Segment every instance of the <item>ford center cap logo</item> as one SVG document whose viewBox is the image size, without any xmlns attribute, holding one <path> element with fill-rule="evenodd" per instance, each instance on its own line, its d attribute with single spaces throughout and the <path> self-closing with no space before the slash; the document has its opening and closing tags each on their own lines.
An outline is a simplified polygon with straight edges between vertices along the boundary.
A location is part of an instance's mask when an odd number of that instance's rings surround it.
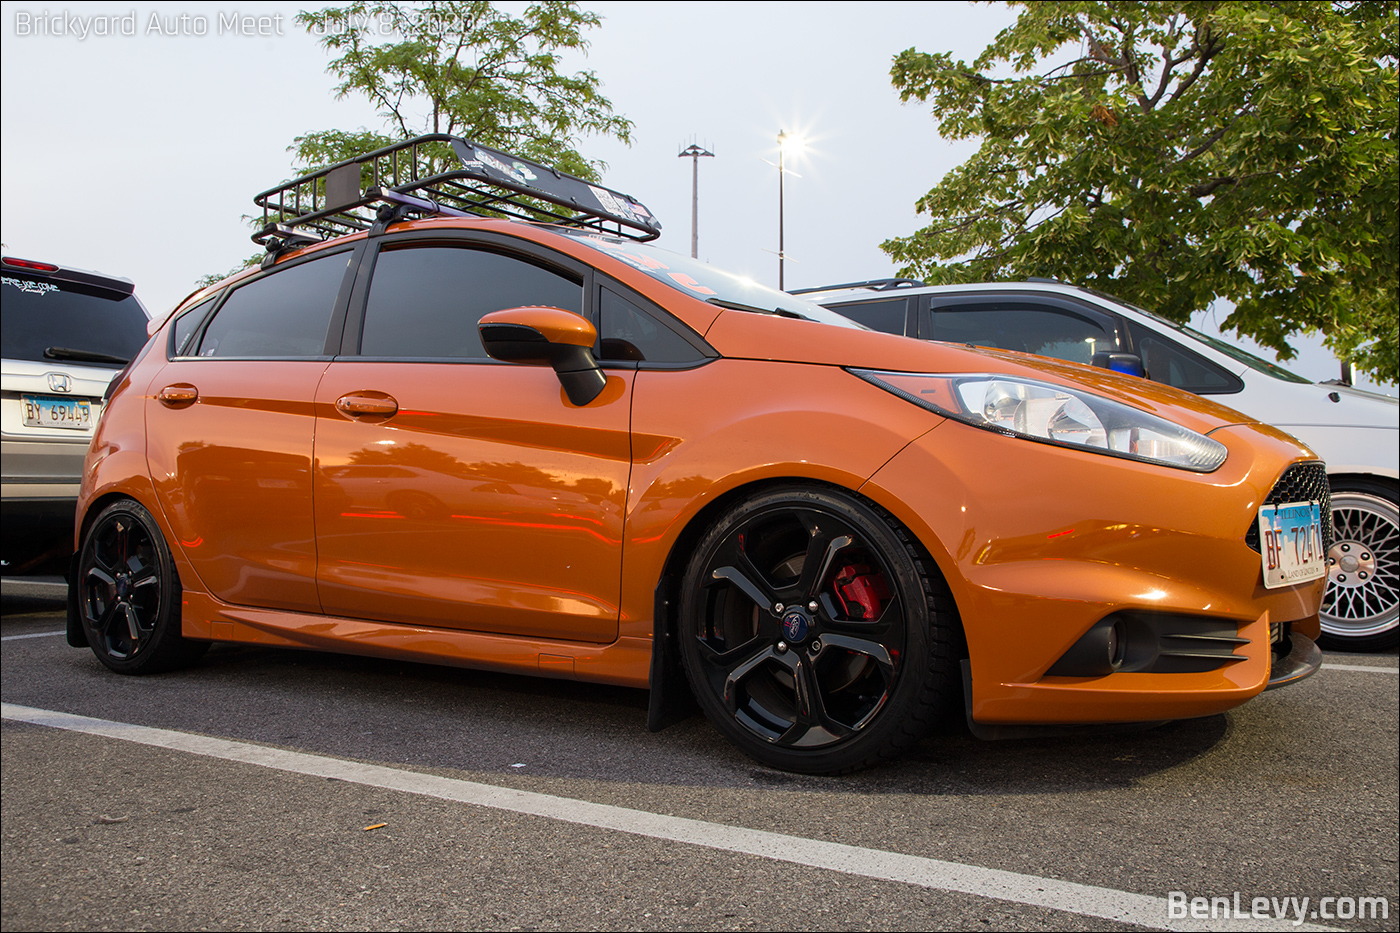
<svg viewBox="0 0 1400 933">
<path fill-rule="evenodd" d="M 795 643 L 800 642 L 807 636 L 809 624 L 808 618 L 801 610 L 793 609 L 784 614 L 782 621 L 783 630 L 788 640 Z"/>
</svg>

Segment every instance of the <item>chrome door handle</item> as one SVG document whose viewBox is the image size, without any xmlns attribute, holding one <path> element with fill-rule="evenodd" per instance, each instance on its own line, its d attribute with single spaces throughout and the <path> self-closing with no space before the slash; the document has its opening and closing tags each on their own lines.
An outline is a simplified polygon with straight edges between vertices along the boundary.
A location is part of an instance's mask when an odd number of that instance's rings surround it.
<svg viewBox="0 0 1400 933">
<path fill-rule="evenodd" d="M 336 400 L 335 405 L 336 409 L 346 415 L 353 417 L 367 415 L 377 415 L 383 417 L 391 416 L 398 411 L 397 401 L 390 397 L 381 397 L 356 394 L 347 394 Z"/>
<path fill-rule="evenodd" d="M 170 407 L 182 407 L 193 403 L 198 400 L 198 389 L 192 385 L 186 384 L 173 384 L 164 388 L 157 394 L 157 398 L 163 403 Z"/>
</svg>

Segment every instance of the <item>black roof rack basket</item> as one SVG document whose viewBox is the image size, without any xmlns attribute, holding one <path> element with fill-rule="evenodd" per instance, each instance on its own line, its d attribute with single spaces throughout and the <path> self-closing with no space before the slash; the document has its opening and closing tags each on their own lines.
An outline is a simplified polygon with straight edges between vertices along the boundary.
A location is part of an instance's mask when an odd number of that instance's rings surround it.
<svg viewBox="0 0 1400 933">
<path fill-rule="evenodd" d="M 274 250 L 383 226 L 412 214 L 497 216 L 592 229 L 604 234 L 646 241 L 660 236 L 660 225 L 644 205 L 631 197 L 554 169 L 446 134 L 431 134 L 400 142 L 297 178 L 255 196 L 255 203 L 263 210 L 263 225 L 253 240 Z"/>
</svg>

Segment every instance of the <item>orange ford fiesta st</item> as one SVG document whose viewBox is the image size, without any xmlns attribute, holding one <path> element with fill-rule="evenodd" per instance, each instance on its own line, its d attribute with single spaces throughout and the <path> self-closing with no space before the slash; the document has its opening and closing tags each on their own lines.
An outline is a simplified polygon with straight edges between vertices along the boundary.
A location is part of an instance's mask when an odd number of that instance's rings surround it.
<svg viewBox="0 0 1400 933">
<path fill-rule="evenodd" d="M 650 688 L 653 729 L 696 703 L 748 756 L 780 769 L 835 774 L 887 759 L 910 747 L 938 716 L 965 715 L 975 734 L 993 737 L 1047 725 L 1149 722 L 1215 714 L 1314 671 L 1328 514 L 1325 467 L 1294 438 L 1196 396 L 1101 369 L 869 332 L 814 305 L 643 243 L 660 229 L 636 200 L 462 140 L 438 137 L 393 146 L 400 168 L 452 151 L 408 182 L 380 167 L 389 149 L 264 193 L 266 262 L 185 299 L 113 384 L 85 464 L 69 599 L 69 639 L 118 673 L 149 673 L 192 662 L 213 640 L 336 651 Z"/>
</svg>

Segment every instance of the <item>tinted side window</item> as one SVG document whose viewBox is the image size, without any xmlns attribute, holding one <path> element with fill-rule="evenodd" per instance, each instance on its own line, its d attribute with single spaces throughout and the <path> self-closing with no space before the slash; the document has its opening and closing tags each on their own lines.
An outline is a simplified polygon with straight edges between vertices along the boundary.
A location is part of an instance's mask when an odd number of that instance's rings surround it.
<svg viewBox="0 0 1400 933">
<path fill-rule="evenodd" d="M 135 355 L 147 341 L 147 318 L 134 296 L 115 299 L 109 293 L 68 283 L 56 283 L 44 278 L 10 274 L 8 270 L 0 280 L 0 296 L 3 300 L 3 326 L 0 330 L 3 358 L 39 362 L 61 361 L 118 368 Z M 115 358 L 109 361 L 84 357 L 45 354 L 50 348 L 97 354 Z"/>
<path fill-rule="evenodd" d="M 1116 334 L 1111 328 L 1091 318 L 1055 308 L 1022 301 L 1009 301 L 940 306 L 932 312 L 931 339 L 1032 353 L 1080 363 L 1090 363 L 1095 352 L 1119 350 Z"/>
<path fill-rule="evenodd" d="M 227 298 L 205 331 L 197 353 L 202 357 L 306 358 L 324 355 L 330 321 L 352 252 L 343 252 L 290 267 L 236 288 Z"/>
<path fill-rule="evenodd" d="M 631 302 L 603 287 L 600 291 L 600 359 L 641 361 L 661 363 L 682 363 L 697 362 L 705 357 L 679 335 Z"/>
<path fill-rule="evenodd" d="M 1130 322 L 1130 329 L 1137 353 L 1141 357 L 1148 376 L 1152 380 L 1198 394 L 1220 394 L 1240 391 L 1244 385 L 1238 378 L 1194 353 L 1140 325 Z"/>
<path fill-rule="evenodd" d="M 900 298 L 835 306 L 831 306 L 831 309 L 874 330 L 904 336 L 906 328 L 906 299 Z"/>
<path fill-rule="evenodd" d="M 486 358 L 477 327 L 481 317 L 489 312 L 520 306 L 541 305 L 561 308 L 583 315 L 583 291 L 581 283 L 548 269 L 514 257 L 472 248 L 449 246 L 417 246 L 386 250 L 377 257 L 365 312 L 360 352 L 364 356 L 406 358 Z"/>
<path fill-rule="evenodd" d="M 175 356 L 185 356 L 191 354 L 191 343 L 212 304 L 215 299 L 211 298 L 182 314 L 175 322 L 173 340 Z"/>
</svg>

